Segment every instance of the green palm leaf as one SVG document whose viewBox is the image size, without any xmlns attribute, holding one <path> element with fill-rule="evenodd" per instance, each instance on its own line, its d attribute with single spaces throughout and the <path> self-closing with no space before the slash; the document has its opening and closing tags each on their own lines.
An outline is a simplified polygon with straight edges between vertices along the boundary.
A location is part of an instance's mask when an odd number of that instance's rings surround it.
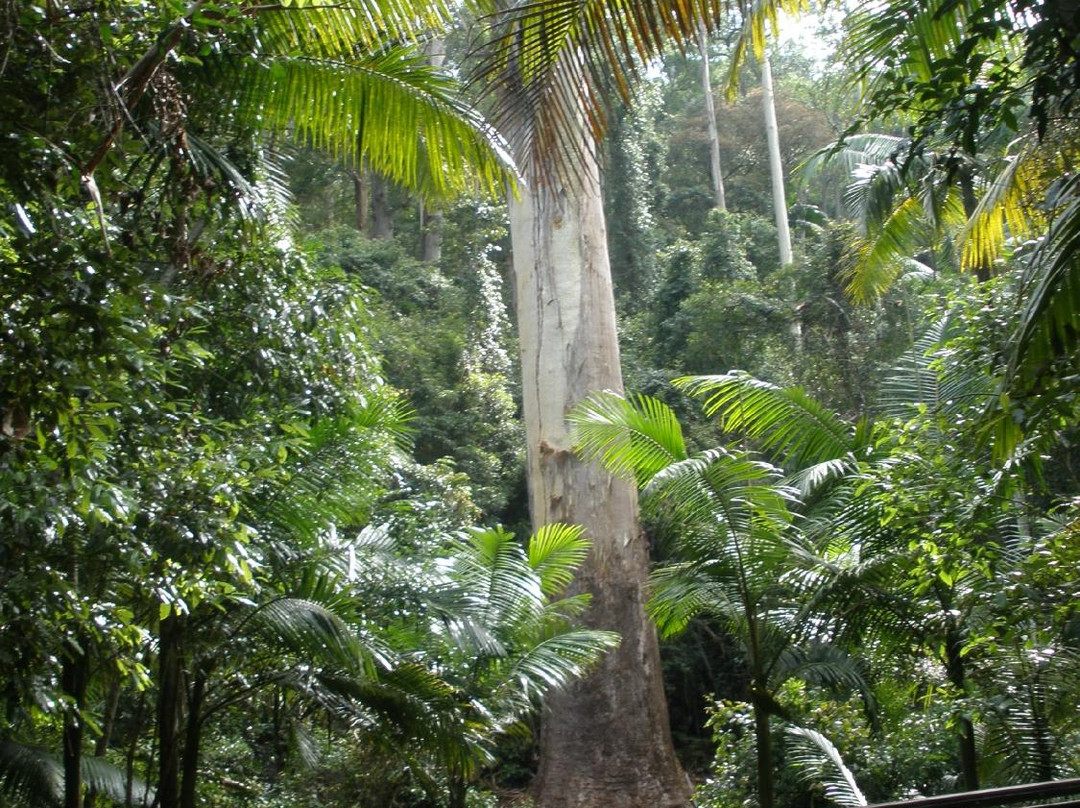
<svg viewBox="0 0 1080 808">
<path fill-rule="evenodd" d="M 473 79 L 488 95 L 497 99 L 494 120 L 499 130 L 507 134 L 525 176 L 545 177 L 551 170 L 576 174 L 582 154 L 590 148 L 585 132 L 596 142 L 607 126 L 609 99 L 615 94 L 629 101 L 631 85 L 643 66 L 661 54 L 667 44 L 695 43 L 699 20 L 711 29 L 721 18 L 721 3 L 716 0 L 544 0 L 519 3 L 485 0 L 477 5 L 493 15 L 492 41 Z"/>
<path fill-rule="evenodd" d="M 853 774 L 843 761 L 839 752 L 829 739 L 815 730 L 796 726 L 788 726 L 786 731 L 790 739 L 790 753 L 792 761 L 807 781 L 823 784 L 826 799 L 846 808 L 858 808 L 869 804 L 859 788 Z"/>
<path fill-rule="evenodd" d="M 625 397 L 610 391 L 594 395 L 573 410 L 568 416 L 574 443 L 580 453 L 588 460 L 599 460 L 612 474 L 635 479 L 641 485 L 645 484 L 660 470 L 687 457 L 681 427 L 673 412 L 662 401 L 646 396 Z"/>
<path fill-rule="evenodd" d="M 788 504 L 795 499 L 795 491 L 780 485 L 781 471 L 775 467 L 744 455 L 717 448 L 672 465 L 656 475 L 643 492 L 648 507 L 661 502 L 692 535 L 695 528 L 703 528 L 702 535 L 711 537 L 729 535 L 750 536 L 759 524 L 769 530 L 778 530 L 790 521 Z M 705 548 L 705 555 L 715 554 L 716 548 Z"/>
<path fill-rule="evenodd" d="M 544 610 L 545 600 L 540 577 L 531 566 L 522 546 L 515 539 L 514 535 L 500 528 L 473 529 L 453 554 L 452 575 L 454 584 L 461 587 L 465 601 L 458 617 L 490 633 L 492 638 L 528 631 L 536 626 Z M 497 647 L 491 647 L 496 656 L 504 655 L 507 650 L 500 639 Z"/>
<path fill-rule="evenodd" d="M 349 58 L 315 59 L 304 56 L 274 56 L 233 65 L 240 115 L 271 131 L 295 135 L 332 154 L 357 162 L 364 159 L 374 170 L 396 182 L 432 196 L 449 196 L 478 186 L 493 193 L 501 192 L 512 175 L 512 162 L 497 132 L 457 95 L 452 79 L 431 66 L 424 55 L 412 47 L 391 47 Z"/>
<path fill-rule="evenodd" d="M 61 758 L 52 752 L 10 740 L 0 742 L 0 791 L 27 805 L 54 808 L 64 803 L 64 768 Z M 126 773 L 101 757 L 82 756 L 82 778 L 87 787 L 120 804 L 126 802 L 128 781 Z M 154 802 L 154 792 L 147 784 L 137 780 L 131 783 L 134 805 L 149 806 Z"/>
<path fill-rule="evenodd" d="M 613 632 L 584 629 L 577 629 L 556 634 L 537 643 L 516 658 L 506 671 L 504 689 L 524 696 L 531 700 L 537 700 L 548 691 L 566 686 L 570 681 L 581 676 L 597 663 L 604 653 L 618 646 L 620 640 L 619 635 Z"/>
<path fill-rule="evenodd" d="M 543 526 L 534 533 L 529 542 L 527 552 L 529 565 L 539 577 L 542 591 L 548 597 L 563 591 L 570 583 L 575 570 L 585 560 L 590 542 L 583 537 L 583 528 L 556 523 L 552 523 Z"/>
<path fill-rule="evenodd" d="M 1063 183 L 1057 193 L 1059 210 L 1041 247 L 1024 274 L 1023 285 L 1027 292 L 1019 323 L 1011 343 L 1014 347 L 1009 360 L 1008 376 L 1014 380 L 1023 375 L 1033 376 L 1054 359 L 1071 355 L 1080 340 L 1080 175 L 1074 175 Z"/>
<path fill-rule="evenodd" d="M 1008 238 L 1020 242 L 1030 237 L 1035 223 L 1043 218 L 1027 203 L 1038 180 L 1032 166 L 1035 149 L 1022 138 L 1009 147 L 1018 146 L 1018 152 L 1003 157 L 1000 169 L 987 183 L 977 206 L 960 235 L 963 265 L 967 267 L 988 265 L 1000 256 Z"/>
<path fill-rule="evenodd" d="M 922 407 L 931 412 L 947 416 L 956 416 L 975 407 L 981 407 L 995 393 L 993 379 L 973 368 L 959 366 L 954 363 L 940 367 L 938 353 L 955 329 L 955 321 L 947 315 L 930 326 L 916 341 L 914 346 L 899 359 L 881 385 L 879 407 L 887 415 L 905 420 L 913 416 L 917 408 Z"/>
<path fill-rule="evenodd" d="M 346 4 L 327 3 L 322 0 L 292 0 L 287 3 L 266 8 L 257 14 L 260 39 L 267 50 L 276 53 L 304 53 L 317 58 L 332 59 L 361 50 L 374 51 L 387 41 L 415 41 L 444 29 L 453 18 L 452 5 L 441 0 L 353 0 Z"/>
<path fill-rule="evenodd" d="M 843 458 L 860 448 L 854 441 L 850 426 L 810 397 L 800 388 L 783 388 L 755 379 L 740 370 L 725 375 L 684 377 L 675 380 L 675 385 L 693 395 L 704 397 L 706 414 L 718 417 L 724 431 L 745 435 L 758 442 L 764 450 L 797 467 Z"/>
<path fill-rule="evenodd" d="M 663 637 L 670 638 L 684 631 L 692 619 L 702 614 L 709 614 L 718 618 L 726 625 L 735 629 L 732 634 L 737 637 L 746 636 L 740 627 L 745 618 L 738 595 L 734 588 L 710 575 L 708 569 L 690 561 L 666 565 L 651 576 L 651 595 L 647 604 L 647 609 Z"/>
<path fill-rule="evenodd" d="M 376 675 L 376 661 L 380 655 L 377 648 L 368 647 L 339 616 L 321 604 L 300 598 L 281 597 L 262 605 L 248 618 L 262 634 L 303 659 L 352 671 L 369 677 Z"/>
</svg>

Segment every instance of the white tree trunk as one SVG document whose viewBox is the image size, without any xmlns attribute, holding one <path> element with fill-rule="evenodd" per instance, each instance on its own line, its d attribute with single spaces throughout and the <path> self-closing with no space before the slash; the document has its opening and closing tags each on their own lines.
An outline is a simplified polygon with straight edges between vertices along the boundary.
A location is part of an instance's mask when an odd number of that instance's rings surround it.
<svg viewBox="0 0 1080 808">
<path fill-rule="evenodd" d="M 788 218 L 777 121 L 775 111 L 775 100 L 770 63 L 766 52 L 761 60 L 763 101 L 775 219 L 777 228 L 781 265 L 788 265 L 793 262 L 793 258 Z"/>
<path fill-rule="evenodd" d="M 713 185 L 714 199 L 714 207 L 722 211 L 726 211 L 726 201 L 720 157 L 720 145 L 716 119 L 716 113 L 712 89 L 708 48 L 708 41 L 704 21 L 698 21 L 698 45 L 702 67 L 701 74 L 705 103 L 708 137 L 710 148 L 710 171 Z"/>
<path fill-rule="evenodd" d="M 614 304 L 596 160 L 587 160 L 577 181 L 543 183 L 537 179 L 510 204 L 531 510 L 534 527 L 557 521 L 584 526 L 593 548 L 572 589 L 592 593 L 592 602 L 583 620 L 589 625 L 617 631 L 623 636 L 620 648 L 608 655 L 593 675 L 549 699 L 541 736 L 541 760 L 535 790 L 538 808 L 667 808 L 686 804 L 690 786 L 673 755 L 655 631 L 643 610 L 644 587 L 648 573 L 647 547 L 638 522 L 636 489 L 632 484 L 615 479 L 595 465 L 582 463 L 573 453 L 565 417 L 569 409 L 593 391 L 622 388 Z"/>
</svg>

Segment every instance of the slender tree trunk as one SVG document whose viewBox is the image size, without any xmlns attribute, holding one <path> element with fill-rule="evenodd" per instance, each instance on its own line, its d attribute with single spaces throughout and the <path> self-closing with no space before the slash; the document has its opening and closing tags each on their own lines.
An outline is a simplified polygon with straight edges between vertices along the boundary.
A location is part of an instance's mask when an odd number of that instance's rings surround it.
<svg viewBox="0 0 1080 808">
<path fill-rule="evenodd" d="M 775 799 L 774 790 L 772 751 L 772 739 L 768 709 L 761 699 L 751 696 L 754 717 L 758 792 L 758 808 L 773 808 Z"/>
<path fill-rule="evenodd" d="M 434 207 L 429 207 L 427 203 L 421 201 L 421 233 L 422 237 L 421 252 L 421 262 L 433 264 L 441 260 L 442 250 L 444 216 L 442 210 Z M 424 52 L 430 65 L 437 69 L 441 69 L 445 62 L 446 55 L 445 38 L 435 37 L 426 42 L 424 46 Z"/>
<path fill-rule="evenodd" d="M 588 625 L 618 631 L 623 639 L 619 649 L 607 655 L 592 676 L 550 696 L 543 721 L 540 766 L 534 789 L 538 808 L 669 808 L 687 803 L 690 785 L 674 757 L 662 684 L 656 634 L 643 609 L 643 590 L 648 572 L 647 547 L 637 520 L 636 487 L 574 457 L 565 418 L 568 410 L 593 391 L 622 388 L 614 304 L 597 165 L 592 154 L 575 180 L 546 182 L 536 177 L 510 205 L 517 310 L 520 336 L 531 516 L 535 527 L 557 521 L 584 526 L 593 547 L 572 588 L 593 594 L 584 620 Z"/>
<path fill-rule="evenodd" d="M 422 245 L 421 260 L 425 263 L 436 263 L 441 259 L 442 249 L 444 213 L 440 210 L 422 205 L 421 214 Z"/>
<path fill-rule="evenodd" d="M 139 740 L 144 731 L 147 708 L 147 699 L 145 690 L 139 697 L 134 723 L 129 736 L 129 742 L 125 755 L 125 795 L 124 804 L 125 808 L 131 808 L 134 804 L 135 763 L 139 744 Z M 146 795 L 142 795 L 145 802 Z"/>
<path fill-rule="evenodd" d="M 104 758 L 108 750 L 111 736 L 115 723 L 121 689 L 120 675 L 114 673 L 110 681 L 102 727 L 102 732 L 95 743 L 94 756 L 100 758 Z M 95 808 L 98 792 L 91 788 L 84 801 L 84 808 Z"/>
<path fill-rule="evenodd" d="M 157 711 L 159 758 L 159 771 L 156 800 L 156 808 L 179 808 L 180 740 L 184 692 L 182 677 L 182 643 L 184 617 L 174 614 L 161 620 L 159 632 L 159 687 Z"/>
<path fill-rule="evenodd" d="M 716 114 L 711 81 L 707 34 L 703 20 L 699 20 L 697 37 L 702 69 L 701 73 L 707 122 L 708 137 L 710 148 L 710 167 L 714 197 L 714 207 L 722 211 L 726 211 L 726 199 L 720 157 L 720 145 L 716 119 Z"/>
<path fill-rule="evenodd" d="M 972 170 L 968 165 L 960 170 L 958 179 L 961 190 L 961 196 L 966 218 L 970 220 L 975 214 L 978 207 L 978 198 L 975 190 Z M 988 261 L 982 260 L 972 268 L 979 283 L 986 283 L 992 276 L 992 267 Z"/>
<path fill-rule="evenodd" d="M 467 786 L 464 774 L 455 767 L 448 774 L 448 789 L 447 804 L 448 808 L 466 808 L 467 798 Z"/>
<path fill-rule="evenodd" d="M 781 265 L 790 265 L 793 261 L 793 255 L 789 227 L 783 171 L 779 141 L 778 127 L 775 110 L 775 98 L 770 63 L 766 52 L 761 60 L 763 102 L 775 220 L 777 229 Z"/>
<path fill-rule="evenodd" d="M 180 808 L 195 808 L 196 804 L 198 770 L 203 716 L 202 711 L 205 701 L 206 689 L 210 669 L 204 664 L 200 664 L 193 678 L 188 704 L 188 710 L 186 721 L 185 740 L 182 759 L 182 773 L 180 789 Z"/>
<path fill-rule="evenodd" d="M 961 779 L 965 790 L 979 790 L 978 762 L 973 722 L 966 715 L 957 721 L 957 728 L 961 765 Z M 953 625 L 947 629 L 945 648 L 947 677 L 959 695 L 967 694 L 966 666 L 962 654 L 963 643 L 958 630 Z"/>
<path fill-rule="evenodd" d="M 61 671 L 61 685 L 65 694 L 71 701 L 64 713 L 63 740 L 64 808 L 83 808 L 83 788 L 82 767 L 84 727 L 81 714 L 85 706 L 85 699 L 89 670 L 89 661 L 85 651 L 86 639 L 81 637 L 81 642 L 66 641 Z"/>
</svg>

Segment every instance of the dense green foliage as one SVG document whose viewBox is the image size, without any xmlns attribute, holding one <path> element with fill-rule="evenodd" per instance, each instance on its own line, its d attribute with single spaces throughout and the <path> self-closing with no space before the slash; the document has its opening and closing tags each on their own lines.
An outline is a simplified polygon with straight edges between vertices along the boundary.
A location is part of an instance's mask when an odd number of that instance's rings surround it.
<svg viewBox="0 0 1080 808">
<path fill-rule="evenodd" d="M 348 7 L 2 2 L 0 204 L 0 806 L 461 806 L 486 799 L 468 785 L 528 780 L 530 715 L 546 690 L 582 673 L 616 638 L 573 628 L 586 599 L 560 597 L 587 548 L 575 528 L 553 527 L 522 543 L 496 524 L 527 530 L 503 208 L 489 199 L 437 200 L 444 191 L 498 187 L 508 175 L 496 136 L 417 46 L 453 20 L 449 4 L 398 1 Z M 715 90 L 729 211 L 712 209 L 698 59 L 677 51 L 646 71 L 598 25 L 582 34 L 592 126 L 606 123 L 604 193 L 628 388 L 645 396 L 600 395 L 574 414 L 583 454 L 639 481 L 656 565 L 650 609 L 663 633 L 672 721 L 704 806 L 806 806 L 823 798 L 841 804 L 1080 774 L 1077 410 L 1077 24 L 1066 4 L 1032 1 L 884 2 L 845 20 L 843 63 L 823 64 L 788 42 L 773 53 L 784 167 L 801 178 L 788 199 L 798 260 L 779 266 L 754 65 L 739 65 L 741 19 L 715 20 L 710 55 L 739 91 L 730 102 Z M 537 85 L 561 93 L 557 53 L 504 41 L 498 53 L 538 58 Z M 538 146 L 569 119 L 508 108 L 496 120 L 533 129 Z M 686 35 L 693 10 L 713 17 L 714 4 L 689 4 L 673 28 Z M 633 44 L 643 55 L 661 51 L 661 36 Z M 638 25 L 619 4 L 609 20 Z"/>
</svg>

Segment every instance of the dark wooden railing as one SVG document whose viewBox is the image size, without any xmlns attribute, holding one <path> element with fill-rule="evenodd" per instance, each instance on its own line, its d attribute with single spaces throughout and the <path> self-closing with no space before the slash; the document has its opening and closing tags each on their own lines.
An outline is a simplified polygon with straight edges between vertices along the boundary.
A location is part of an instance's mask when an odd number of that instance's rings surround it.
<svg viewBox="0 0 1080 808">
<path fill-rule="evenodd" d="M 992 808 L 1020 803 L 1040 803 L 1033 808 L 1080 808 L 1080 798 L 1049 803 L 1039 802 L 1053 798 L 1080 795 L 1080 779 L 1064 780 L 988 789 L 876 804 L 870 808 Z"/>
</svg>

